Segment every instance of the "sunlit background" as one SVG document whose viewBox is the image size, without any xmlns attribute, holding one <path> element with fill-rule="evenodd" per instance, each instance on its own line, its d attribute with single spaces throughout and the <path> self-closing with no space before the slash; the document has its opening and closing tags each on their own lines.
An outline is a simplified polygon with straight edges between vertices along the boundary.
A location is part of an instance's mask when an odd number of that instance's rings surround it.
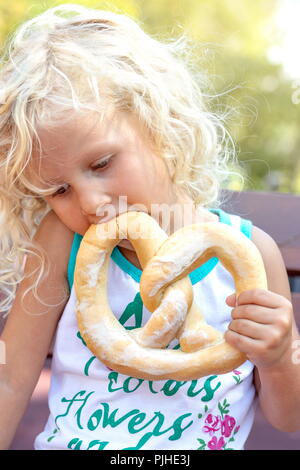
<svg viewBox="0 0 300 470">
<path fill-rule="evenodd" d="M 209 93 L 217 96 L 212 105 L 215 110 L 230 109 L 226 125 L 236 144 L 236 149 L 245 178 L 243 189 L 300 193 L 300 56 L 299 52 L 300 38 L 300 0 L 118 0 L 107 2 L 82 0 L 68 3 L 78 3 L 94 8 L 107 9 L 127 14 L 140 22 L 146 31 L 159 39 L 175 38 L 185 31 L 194 42 L 193 53 L 196 67 L 209 72 L 211 76 Z M 0 1 L 0 41 L 2 45 L 7 37 L 15 29 L 18 24 L 50 7 L 66 2 L 53 1 L 35 2 L 28 0 L 18 0 L 14 2 Z M 240 179 L 234 177 L 228 184 L 233 189 L 240 189 Z"/>
</svg>

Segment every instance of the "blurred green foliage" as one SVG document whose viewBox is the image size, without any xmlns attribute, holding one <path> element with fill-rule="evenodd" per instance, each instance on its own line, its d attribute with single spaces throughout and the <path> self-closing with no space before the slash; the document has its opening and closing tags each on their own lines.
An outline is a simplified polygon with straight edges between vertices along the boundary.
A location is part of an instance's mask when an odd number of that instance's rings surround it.
<svg viewBox="0 0 300 470">
<path fill-rule="evenodd" d="M 89 0 L 71 2 L 95 8 L 107 9 L 127 14 L 137 20 L 147 32 L 159 39 L 174 38 L 185 32 L 194 42 L 193 52 L 194 66 L 209 73 L 210 94 L 218 96 L 212 101 L 213 110 L 217 111 L 232 110 L 228 113 L 227 126 L 236 144 L 239 159 L 246 177 L 244 189 L 267 190 L 275 189 L 279 191 L 300 193 L 300 92 L 295 91 L 296 83 L 286 77 L 281 66 L 273 64 L 268 60 L 268 49 L 281 41 L 274 19 L 279 0 L 132 0 L 112 0 L 108 2 Z M 0 1 L 0 44 L 3 44 L 6 38 L 20 23 L 50 7 L 67 2 L 53 1 L 35 2 L 31 0 L 19 0 L 15 2 Z M 240 180 L 232 180 L 229 186 L 238 189 Z M 298 92 L 298 100 L 292 98 Z M 300 89 L 300 76 L 297 87 Z"/>
</svg>

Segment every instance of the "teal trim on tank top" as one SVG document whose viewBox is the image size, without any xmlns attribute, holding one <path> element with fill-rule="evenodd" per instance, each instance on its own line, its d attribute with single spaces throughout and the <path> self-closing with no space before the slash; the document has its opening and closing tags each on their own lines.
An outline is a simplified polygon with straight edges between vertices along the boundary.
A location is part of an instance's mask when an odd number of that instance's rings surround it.
<svg viewBox="0 0 300 470">
<path fill-rule="evenodd" d="M 131 276 L 139 284 L 142 271 L 125 258 L 117 246 L 116 246 L 111 253 L 111 257 L 116 264 L 125 272 Z M 76 260 L 77 253 L 83 236 L 77 233 L 74 233 L 74 237 L 71 249 L 68 267 L 68 279 L 70 290 L 71 290 L 73 283 Z M 193 271 L 189 275 L 191 281 L 193 285 L 200 281 L 209 274 L 219 261 L 218 257 L 213 257 Z M 252 233 L 252 221 L 241 218 L 241 232 L 249 238 L 251 239 Z M 210 211 L 218 215 L 221 223 L 231 225 L 230 215 L 221 209 L 210 209 Z"/>
</svg>

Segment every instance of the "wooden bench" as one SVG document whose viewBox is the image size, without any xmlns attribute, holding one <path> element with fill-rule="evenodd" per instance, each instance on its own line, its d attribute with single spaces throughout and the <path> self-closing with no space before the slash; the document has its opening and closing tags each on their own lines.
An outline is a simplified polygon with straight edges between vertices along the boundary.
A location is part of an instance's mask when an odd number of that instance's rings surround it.
<svg viewBox="0 0 300 470">
<path fill-rule="evenodd" d="M 244 218 L 252 220 L 253 224 L 268 233 L 277 243 L 281 251 L 285 264 L 289 278 L 292 294 L 292 301 L 297 325 L 300 330 L 300 196 L 280 193 L 254 192 L 246 191 L 241 192 L 225 191 L 223 193 L 224 201 L 221 207 L 228 212 L 239 215 Z M 279 431 L 274 428 L 266 421 L 259 406 L 256 411 L 254 423 L 252 430 L 245 446 L 245 450 L 299 450 L 300 432 L 290 433 L 284 433 Z"/>
<path fill-rule="evenodd" d="M 226 211 L 251 220 L 253 224 L 268 233 L 277 243 L 281 251 L 285 264 L 289 278 L 292 294 L 292 300 L 296 321 L 300 329 L 300 196 L 282 193 L 255 192 L 247 191 L 239 192 L 226 190 L 222 192 L 222 208 Z"/>
</svg>

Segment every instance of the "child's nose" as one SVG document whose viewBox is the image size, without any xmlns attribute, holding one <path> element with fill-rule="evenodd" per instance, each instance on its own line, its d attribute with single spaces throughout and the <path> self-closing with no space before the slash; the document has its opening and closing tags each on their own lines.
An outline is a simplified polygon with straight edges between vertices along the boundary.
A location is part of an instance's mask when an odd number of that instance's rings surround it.
<svg viewBox="0 0 300 470">
<path fill-rule="evenodd" d="M 83 214 L 88 216 L 101 215 L 101 209 L 110 202 L 110 198 L 97 189 L 87 187 L 82 191 L 80 192 L 79 197 L 79 202 L 81 210 Z"/>
</svg>

